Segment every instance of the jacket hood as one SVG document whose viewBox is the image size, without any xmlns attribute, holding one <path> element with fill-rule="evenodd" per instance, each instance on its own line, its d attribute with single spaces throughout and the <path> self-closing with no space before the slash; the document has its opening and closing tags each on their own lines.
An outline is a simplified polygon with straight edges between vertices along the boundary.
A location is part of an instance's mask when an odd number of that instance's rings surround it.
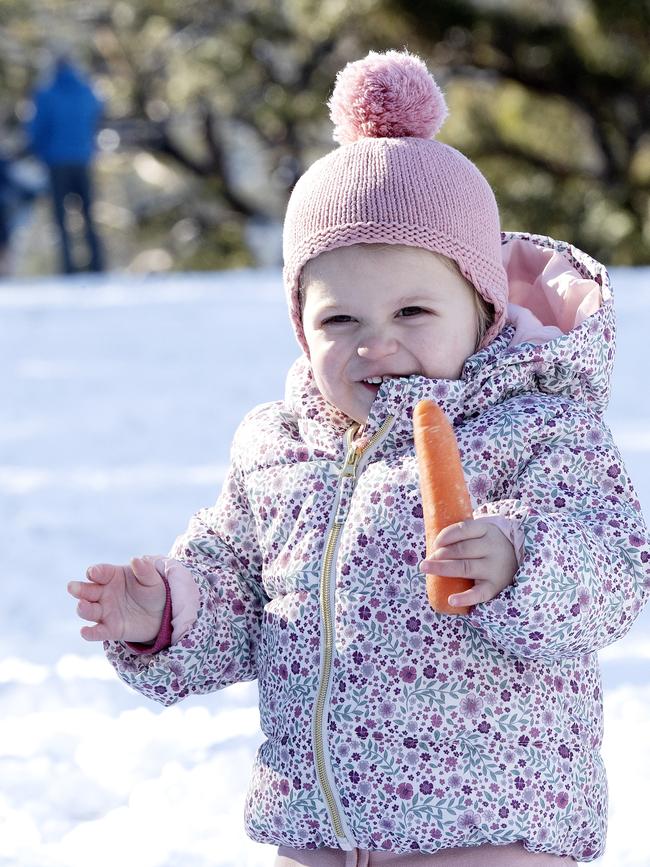
<svg viewBox="0 0 650 867">
<path fill-rule="evenodd" d="M 425 396 L 438 402 L 456 425 L 513 396 L 534 393 L 562 394 L 587 405 L 592 412 L 602 416 L 608 404 L 615 345 L 615 321 L 610 278 L 604 266 L 572 245 L 543 236 L 519 233 L 504 233 L 502 250 L 510 291 L 506 325 L 491 343 L 467 359 L 459 380 L 431 379 L 420 376 L 389 380 L 382 383 L 361 436 L 370 438 L 390 414 L 395 417 L 391 439 L 411 437 L 413 406 Z M 326 401 L 317 389 L 307 356 L 300 357 L 290 369 L 284 401 L 308 443 L 330 450 L 350 425 L 350 419 Z"/>
</svg>

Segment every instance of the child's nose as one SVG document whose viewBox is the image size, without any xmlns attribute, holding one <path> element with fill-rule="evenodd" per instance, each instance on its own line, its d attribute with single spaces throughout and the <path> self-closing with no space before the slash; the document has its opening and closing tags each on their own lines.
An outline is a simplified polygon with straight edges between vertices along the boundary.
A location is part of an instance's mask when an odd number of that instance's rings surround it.
<svg viewBox="0 0 650 867">
<path fill-rule="evenodd" d="M 361 340 L 356 351 L 360 357 L 372 360 L 376 360 L 396 353 L 399 345 L 397 340 L 389 334 L 374 333 Z"/>
</svg>

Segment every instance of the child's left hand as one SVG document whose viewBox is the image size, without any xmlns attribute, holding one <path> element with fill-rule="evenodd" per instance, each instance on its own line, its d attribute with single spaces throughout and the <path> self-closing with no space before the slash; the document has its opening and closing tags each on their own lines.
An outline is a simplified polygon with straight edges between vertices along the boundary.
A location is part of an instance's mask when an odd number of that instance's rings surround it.
<svg viewBox="0 0 650 867">
<path fill-rule="evenodd" d="M 474 580 L 474 587 L 460 594 L 453 594 L 448 598 L 451 606 L 470 606 L 491 600 L 513 582 L 518 565 L 513 545 L 500 529 L 488 520 L 469 519 L 444 528 L 436 537 L 433 555 L 422 561 L 419 567 L 423 572 L 443 576 L 468 578 Z"/>
</svg>

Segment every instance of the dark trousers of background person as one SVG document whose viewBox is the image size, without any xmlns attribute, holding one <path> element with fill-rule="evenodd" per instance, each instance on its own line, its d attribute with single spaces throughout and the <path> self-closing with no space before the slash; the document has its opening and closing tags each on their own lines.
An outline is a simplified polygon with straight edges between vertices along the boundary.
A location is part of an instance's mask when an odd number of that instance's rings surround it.
<svg viewBox="0 0 650 867">
<path fill-rule="evenodd" d="M 65 199 L 67 195 L 74 194 L 79 197 L 85 228 L 85 236 L 90 255 L 88 270 L 98 272 L 103 270 L 103 260 L 100 242 L 92 219 L 92 190 L 90 166 L 83 164 L 66 164 L 49 167 L 51 192 L 55 219 L 59 230 L 61 243 L 62 269 L 64 273 L 71 274 L 78 270 L 73 260 L 71 237 L 65 222 Z"/>
<path fill-rule="evenodd" d="M 10 238 L 9 219 L 6 207 L 0 199 L 0 277 L 5 276 L 9 269 L 8 262 L 8 252 Z"/>
</svg>

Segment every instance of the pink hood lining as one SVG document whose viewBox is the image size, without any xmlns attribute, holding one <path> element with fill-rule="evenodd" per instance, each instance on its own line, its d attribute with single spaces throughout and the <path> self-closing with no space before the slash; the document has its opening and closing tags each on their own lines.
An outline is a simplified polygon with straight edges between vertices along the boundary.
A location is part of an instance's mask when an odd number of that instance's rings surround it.
<svg viewBox="0 0 650 867">
<path fill-rule="evenodd" d="M 583 277 L 571 263 L 565 253 L 549 248 L 539 246 L 527 240 L 514 239 L 503 246 L 503 263 L 508 276 L 509 288 L 509 299 L 507 321 L 515 325 L 516 330 L 511 346 L 526 342 L 543 343 L 570 332 L 601 307 L 603 300 L 603 290 L 596 280 Z"/>
</svg>

